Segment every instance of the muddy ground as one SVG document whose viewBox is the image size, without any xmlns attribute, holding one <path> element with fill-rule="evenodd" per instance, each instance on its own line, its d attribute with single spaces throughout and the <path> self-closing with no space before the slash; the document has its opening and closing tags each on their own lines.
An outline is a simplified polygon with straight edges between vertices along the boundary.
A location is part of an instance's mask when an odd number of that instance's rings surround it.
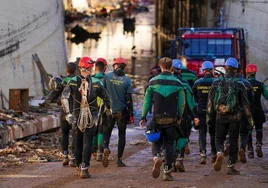
<svg viewBox="0 0 268 188">
<path fill-rule="evenodd" d="M 206 165 L 199 165 L 199 161 L 198 144 L 197 140 L 198 136 L 197 132 L 192 132 L 190 145 L 191 153 L 185 159 L 185 163 L 186 173 L 173 173 L 175 181 L 171 182 L 165 182 L 161 181 L 162 175 L 157 179 L 152 178 L 151 173 L 153 163 L 152 161 L 150 145 L 144 143 L 144 130 L 136 126 L 129 126 L 127 133 L 127 146 L 125 152 L 124 161 L 128 167 L 122 168 L 118 168 L 115 164 L 115 160 L 110 161 L 108 168 L 103 168 L 100 162 L 93 161 L 90 169 L 91 179 L 80 179 L 76 174 L 75 168 L 69 167 L 62 167 L 61 162 L 33 163 L 35 164 L 26 163 L 12 167 L 0 170 L 0 187 L 7 188 L 18 187 L 25 188 L 32 187 L 36 188 L 55 187 L 119 187 L 134 188 L 149 187 L 147 188 L 166 187 L 174 188 L 185 187 L 235 187 L 252 187 L 256 188 L 263 187 L 268 187 L 268 139 L 264 136 L 264 157 L 251 159 L 245 164 L 238 162 L 236 167 L 242 174 L 237 176 L 230 176 L 226 175 L 227 169 L 227 158 L 225 158 L 222 171 L 218 172 L 214 172 L 209 157 Z M 112 155 L 116 155 L 115 151 L 117 140 L 117 131 L 115 128 L 112 138 L 111 149 L 112 147 Z M 264 135 L 268 135 L 268 128 L 265 127 Z M 136 143 L 141 141 L 141 144 Z"/>
</svg>

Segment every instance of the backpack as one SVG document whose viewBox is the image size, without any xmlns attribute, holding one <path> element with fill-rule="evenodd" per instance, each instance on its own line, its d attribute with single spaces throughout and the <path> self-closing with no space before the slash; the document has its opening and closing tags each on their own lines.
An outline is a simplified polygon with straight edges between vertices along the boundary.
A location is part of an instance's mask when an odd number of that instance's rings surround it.
<svg viewBox="0 0 268 188">
<path fill-rule="evenodd" d="M 238 101 L 236 93 L 235 81 L 236 80 L 223 78 L 223 80 L 221 80 L 217 86 L 215 93 L 214 100 L 214 109 L 219 113 L 225 115 L 223 114 L 228 114 L 233 112 L 237 110 L 238 108 Z"/>
</svg>

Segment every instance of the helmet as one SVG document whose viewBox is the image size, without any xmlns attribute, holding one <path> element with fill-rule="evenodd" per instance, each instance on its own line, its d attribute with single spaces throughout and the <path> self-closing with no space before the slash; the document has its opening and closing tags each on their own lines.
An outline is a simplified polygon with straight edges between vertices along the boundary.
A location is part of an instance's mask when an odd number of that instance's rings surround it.
<svg viewBox="0 0 268 188">
<path fill-rule="evenodd" d="M 182 69 L 183 67 L 183 66 L 182 62 L 178 59 L 174 59 L 173 61 L 172 59 L 172 67 L 179 69 Z"/>
<path fill-rule="evenodd" d="M 62 78 L 60 77 L 52 77 L 50 80 L 48 85 L 49 89 L 49 90 L 53 91 L 57 91 L 61 90 L 63 86 L 62 85 Z"/>
<path fill-rule="evenodd" d="M 209 61 L 204 61 L 202 64 L 202 70 L 211 69 L 213 69 L 213 64 Z"/>
<path fill-rule="evenodd" d="M 216 67 L 215 70 L 216 73 L 221 73 L 225 74 L 226 72 L 224 67 Z"/>
<path fill-rule="evenodd" d="M 256 73 L 257 71 L 257 66 L 253 64 L 248 64 L 250 65 L 247 65 L 246 69 L 246 73 Z"/>
<path fill-rule="evenodd" d="M 145 133 L 146 140 L 150 142 L 155 142 L 159 140 L 160 138 L 160 132 L 159 131 L 147 130 Z"/>
<path fill-rule="evenodd" d="M 225 63 L 225 66 L 227 66 L 237 69 L 239 68 L 239 64 L 237 60 L 234 58 L 228 58 Z"/>
<path fill-rule="evenodd" d="M 127 64 L 126 65 L 126 60 L 124 58 L 120 57 L 116 58 L 115 57 L 113 64 L 113 66 L 117 64 L 122 64 L 126 66 Z"/>
<path fill-rule="evenodd" d="M 90 57 L 86 56 L 84 57 L 82 57 L 79 62 L 79 65 L 77 65 L 81 68 L 90 69 L 88 68 L 93 68 L 94 64 L 94 62 Z"/>
<path fill-rule="evenodd" d="M 102 58 L 99 58 L 95 61 L 98 62 L 102 62 L 106 67 L 107 63 L 106 59 Z"/>
</svg>

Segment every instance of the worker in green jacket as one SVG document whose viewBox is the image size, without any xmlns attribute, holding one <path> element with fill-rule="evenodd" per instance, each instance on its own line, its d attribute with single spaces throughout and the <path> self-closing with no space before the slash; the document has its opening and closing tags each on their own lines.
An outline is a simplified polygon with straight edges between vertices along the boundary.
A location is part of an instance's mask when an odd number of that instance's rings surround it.
<svg viewBox="0 0 268 188">
<path fill-rule="evenodd" d="M 164 166 L 164 181 L 172 181 L 173 179 L 171 173 L 174 154 L 174 141 L 179 138 L 179 134 L 178 125 L 182 119 L 183 114 L 185 106 L 185 95 L 182 83 L 172 74 L 172 59 L 168 58 L 161 58 L 160 61 L 161 74 L 155 77 L 150 80 L 149 85 L 146 91 L 144 101 L 142 113 L 142 118 L 140 122 L 140 126 L 142 127 L 146 121 L 146 117 L 152 105 L 152 101 L 154 101 L 153 110 L 153 118 L 150 124 L 147 128 L 147 130 L 156 130 L 160 133 L 158 141 L 157 139 L 152 145 L 152 149 L 154 165 L 152 175 L 155 178 L 159 177 L 160 173 L 160 169 L 162 165 L 161 151 L 161 147 L 165 148 L 165 153 L 166 158 Z"/>
<path fill-rule="evenodd" d="M 185 150 L 185 147 L 188 141 L 188 133 L 192 126 L 191 123 L 192 120 L 191 115 L 194 117 L 194 121 L 196 126 L 199 124 L 199 120 L 197 112 L 197 105 L 195 101 L 193 93 L 191 88 L 187 81 L 181 79 L 181 73 L 183 66 L 182 62 L 178 59 L 173 59 L 175 60 L 172 60 L 173 73 L 175 77 L 179 79 L 182 83 L 184 89 L 186 101 L 186 105 L 180 127 L 179 126 L 180 132 L 180 137 L 179 139 L 175 141 L 175 157 L 174 170 L 177 171 L 181 172 L 185 172 L 185 170 L 183 162 Z"/>
</svg>

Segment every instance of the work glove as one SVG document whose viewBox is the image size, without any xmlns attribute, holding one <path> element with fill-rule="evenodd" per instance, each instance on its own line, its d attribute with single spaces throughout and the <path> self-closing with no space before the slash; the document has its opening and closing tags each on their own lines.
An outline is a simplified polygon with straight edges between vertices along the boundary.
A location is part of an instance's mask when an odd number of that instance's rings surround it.
<svg viewBox="0 0 268 188">
<path fill-rule="evenodd" d="M 132 124 L 134 123 L 134 116 L 130 116 L 129 123 Z"/>
<path fill-rule="evenodd" d="M 66 121 L 71 125 L 75 125 L 76 123 L 76 118 L 70 113 L 68 113 L 65 117 Z"/>
</svg>

